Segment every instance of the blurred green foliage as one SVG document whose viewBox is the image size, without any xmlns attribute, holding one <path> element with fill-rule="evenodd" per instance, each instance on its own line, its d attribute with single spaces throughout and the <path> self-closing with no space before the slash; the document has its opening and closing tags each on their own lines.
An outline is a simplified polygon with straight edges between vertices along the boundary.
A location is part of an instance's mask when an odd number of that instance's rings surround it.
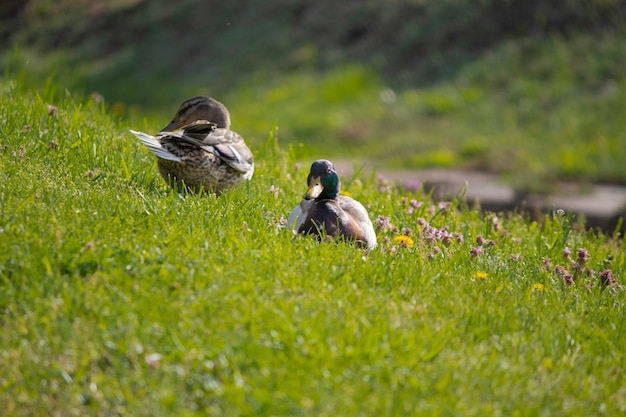
<svg viewBox="0 0 626 417">
<path fill-rule="evenodd" d="M 23 82 L 37 86 L 53 74 L 59 85 L 75 92 L 102 94 L 115 115 L 129 115 L 153 130 L 158 129 L 184 99 L 201 93 L 220 98 L 232 111 L 234 128 L 255 143 L 277 122 L 283 140 L 293 145 L 297 156 L 308 159 L 321 156 L 364 158 L 399 167 L 450 166 L 488 170 L 504 174 L 517 183 L 566 178 L 611 182 L 626 182 L 626 143 L 624 86 L 626 61 L 625 8 L 619 0 L 570 1 L 420 0 L 313 2 L 297 0 L 210 2 L 188 0 L 179 2 L 128 0 L 86 2 L 77 0 L 32 0 L 21 3 L 7 1 L 0 10 L 0 45 L 7 51 L 0 56 L 6 74 L 20 74 Z"/>
</svg>

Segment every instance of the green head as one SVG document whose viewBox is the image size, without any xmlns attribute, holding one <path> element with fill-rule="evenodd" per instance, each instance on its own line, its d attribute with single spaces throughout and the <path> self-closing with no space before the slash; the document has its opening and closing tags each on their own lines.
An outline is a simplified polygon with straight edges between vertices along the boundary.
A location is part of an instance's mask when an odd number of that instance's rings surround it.
<svg viewBox="0 0 626 417">
<path fill-rule="evenodd" d="M 332 163 L 327 160 L 318 160 L 313 163 L 307 180 L 308 184 L 308 189 L 303 198 L 306 200 L 316 199 L 314 200 L 335 199 L 339 193 L 340 187 L 340 181 L 337 173 Z"/>
</svg>

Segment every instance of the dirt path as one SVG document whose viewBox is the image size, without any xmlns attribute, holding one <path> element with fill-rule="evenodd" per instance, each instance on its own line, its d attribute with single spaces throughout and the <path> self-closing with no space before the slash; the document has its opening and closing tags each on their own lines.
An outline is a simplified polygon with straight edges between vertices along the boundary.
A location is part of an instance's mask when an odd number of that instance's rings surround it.
<svg viewBox="0 0 626 417">
<path fill-rule="evenodd" d="M 467 184 L 465 199 L 471 205 L 478 203 L 483 210 L 492 212 L 515 211 L 527 213 L 535 218 L 556 209 L 571 210 L 578 218 L 583 218 L 587 227 L 598 228 L 610 233 L 614 231 L 620 217 L 626 219 L 626 187 L 600 184 L 583 185 L 572 183 L 562 183 L 557 185 L 557 191 L 549 195 L 520 193 L 494 175 L 482 172 L 445 169 L 403 170 L 392 170 L 376 167 L 366 162 L 354 163 L 349 161 L 339 160 L 333 162 L 341 176 L 349 176 L 356 169 L 362 169 L 366 175 L 375 170 L 377 174 L 402 186 L 414 189 L 422 185 L 428 193 L 434 188 L 433 197 L 438 200 L 452 198 Z M 623 234 L 626 229 L 623 224 L 621 230 Z"/>
</svg>

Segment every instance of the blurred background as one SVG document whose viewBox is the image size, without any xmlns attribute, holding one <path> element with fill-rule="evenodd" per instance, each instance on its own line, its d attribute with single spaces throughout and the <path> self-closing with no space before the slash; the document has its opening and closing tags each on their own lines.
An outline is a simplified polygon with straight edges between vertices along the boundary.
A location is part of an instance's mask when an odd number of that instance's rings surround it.
<svg viewBox="0 0 626 417">
<path fill-rule="evenodd" d="M 357 158 L 390 168 L 413 169 L 429 167 L 475 169 L 496 174 L 519 188 L 542 192 L 559 180 L 626 184 L 626 3 L 622 0 L 352 0 L 249 0 L 211 1 L 189 0 L 3 0 L 0 4 L 0 61 L 4 70 L 2 77 L 38 87 L 51 80 L 74 95 L 100 95 L 111 112 L 139 128 L 155 131 L 168 123 L 181 101 L 196 95 L 210 95 L 225 103 L 232 113 L 233 129 L 243 135 L 253 148 L 263 143 L 273 126 L 278 125 L 280 144 L 290 147 L 297 157 Z"/>
</svg>

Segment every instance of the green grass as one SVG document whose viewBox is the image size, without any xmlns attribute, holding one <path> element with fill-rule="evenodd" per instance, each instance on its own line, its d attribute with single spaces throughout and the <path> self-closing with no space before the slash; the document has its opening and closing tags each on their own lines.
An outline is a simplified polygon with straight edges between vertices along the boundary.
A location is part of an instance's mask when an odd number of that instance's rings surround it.
<svg viewBox="0 0 626 417">
<path fill-rule="evenodd" d="M 157 129 L 110 115 L 103 105 L 58 91 L 54 83 L 36 92 L 4 80 L 0 92 L 0 364 L 0 398 L 4 415 L 229 415 L 372 415 L 481 415 L 615 415 L 626 412 L 624 292 L 620 286 L 602 287 L 600 275 L 609 268 L 621 284 L 626 270 L 626 251 L 622 239 L 580 231 L 568 215 L 556 214 L 539 223 L 514 215 L 483 214 L 455 199 L 442 209 L 420 193 L 406 193 L 374 177 L 343 178 L 344 189 L 365 204 L 376 223 L 392 223 L 378 232 L 380 246 L 368 254 L 349 244 L 321 243 L 307 236 L 294 239 L 281 225 L 303 191 L 308 167 L 300 167 L 275 132 L 252 145 L 258 166 L 251 184 L 219 197 L 176 194 L 167 190 L 157 173 L 154 159 L 128 132 L 129 127 Z M 590 257 L 578 275 L 563 254 L 565 248 L 588 250 Z M 553 268 L 563 265 L 576 281 L 569 287 Z M 405 228 L 412 234 L 403 247 L 399 236 Z M 482 253 L 472 257 L 471 251 L 483 240 Z M 48 103 L 57 107 L 58 114 L 50 114 Z"/>
</svg>

